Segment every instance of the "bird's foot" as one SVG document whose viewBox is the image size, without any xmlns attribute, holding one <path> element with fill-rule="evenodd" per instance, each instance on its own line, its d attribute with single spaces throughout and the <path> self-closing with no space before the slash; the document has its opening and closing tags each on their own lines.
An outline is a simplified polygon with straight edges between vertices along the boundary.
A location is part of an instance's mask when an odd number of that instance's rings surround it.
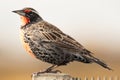
<svg viewBox="0 0 120 80">
<path fill-rule="evenodd" d="M 44 71 L 37 72 L 37 75 L 47 73 L 61 73 L 61 71 L 59 70 L 54 70 L 48 69 Z"/>
<path fill-rule="evenodd" d="M 59 70 L 55 70 L 47 69 L 48 70 L 37 72 L 36 72 L 31 75 L 37 75 L 47 73 L 63 73 Z"/>
</svg>

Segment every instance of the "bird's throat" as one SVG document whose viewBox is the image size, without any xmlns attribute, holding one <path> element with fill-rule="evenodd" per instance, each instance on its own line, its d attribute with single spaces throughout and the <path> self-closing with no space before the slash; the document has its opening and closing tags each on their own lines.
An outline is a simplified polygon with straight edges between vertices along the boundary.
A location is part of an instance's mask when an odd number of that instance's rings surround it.
<svg viewBox="0 0 120 80">
<path fill-rule="evenodd" d="M 22 16 L 21 15 L 22 25 L 23 26 L 29 23 L 30 21 L 30 19 L 26 17 Z"/>
</svg>

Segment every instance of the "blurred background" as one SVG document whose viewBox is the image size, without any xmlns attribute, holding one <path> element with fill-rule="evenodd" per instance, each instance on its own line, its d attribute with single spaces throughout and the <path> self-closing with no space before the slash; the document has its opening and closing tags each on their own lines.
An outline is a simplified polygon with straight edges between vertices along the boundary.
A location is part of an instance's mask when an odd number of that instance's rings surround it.
<svg viewBox="0 0 120 80">
<path fill-rule="evenodd" d="M 45 63 L 33 58 L 29 55 L 27 54 L 23 48 L 19 38 L 19 30 L 21 25 L 20 18 L 17 14 L 12 13 L 11 11 L 24 8 L 25 7 L 31 7 L 36 9 L 43 18 L 45 20 L 55 25 L 67 34 L 68 34 L 74 38 L 90 51 L 94 53 L 95 56 L 105 61 L 113 70 L 114 71 L 111 71 L 107 70 L 96 64 L 85 64 L 77 62 L 75 62 L 71 63 L 66 66 L 59 67 L 58 69 L 62 71 L 75 77 L 83 77 L 87 76 L 88 77 L 92 76 L 96 77 L 98 76 L 102 77 L 107 76 L 105 77 L 113 76 L 111 77 L 120 76 L 120 23 L 120 0 L 2 0 L 4 1 L 0 1 L 0 80 L 31 80 L 31 74 L 38 71 L 43 70 L 52 65 Z"/>
</svg>

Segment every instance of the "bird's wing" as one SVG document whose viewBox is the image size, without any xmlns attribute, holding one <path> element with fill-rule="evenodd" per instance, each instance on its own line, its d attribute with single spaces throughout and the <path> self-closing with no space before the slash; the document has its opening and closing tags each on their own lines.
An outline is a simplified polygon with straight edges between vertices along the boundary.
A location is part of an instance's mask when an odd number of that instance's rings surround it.
<svg viewBox="0 0 120 80">
<path fill-rule="evenodd" d="M 64 45 L 64 47 L 72 47 L 70 48 L 75 47 L 80 49 L 84 47 L 80 44 L 74 39 L 68 35 L 65 34 L 59 29 L 55 26 L 49 23 L 44 21 L 45 22 L 41 22 L 39 25 L 39 27 L 40 25 L 39 30 L 42 35 L 43 36 L 47 39 L 43 39 L 43 40 L 53 42 L 55 42 L 61 45 Z M 42 32 L 41 30 L 42 28 Z"/>
<path fill-rule="evenodd" d="M 42 23 L 43 27 L 42 29 L 44 30 L 40 31 L 40 34 L 45 38 L 40 40 L 42 40 L 42 42 L 51 43 L 61 48 L 65 49 L 69 51 L 74 51 L 72 52 L 76 51 L 74 52 L 80 52 L 81 54 L 85 54 L 90 55 L 91 52 L 87 50 L 79 43 L 74 39 L 68 35 L 65 34 L 55 26 L 47 22 L 44 22 Z M 41 30 L 41 27 L 40 28 Z"/>
</svg>

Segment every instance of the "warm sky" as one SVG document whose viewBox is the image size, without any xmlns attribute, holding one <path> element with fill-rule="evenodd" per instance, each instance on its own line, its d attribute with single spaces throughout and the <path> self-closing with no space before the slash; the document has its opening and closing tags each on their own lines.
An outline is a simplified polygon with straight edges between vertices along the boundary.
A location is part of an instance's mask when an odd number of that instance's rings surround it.
<svg viewBox="0 0 120 80">
<path fill-rule="evenodd" d="M 101 58 L 110 65 L 114 67 L 114 69 L 119 72 L 110 73 L 112 75 L 116 75 L 120 72 L 117 68 L 119 67 L 120 63 L 120 33 L 120 0 L 4 0 L 0 2 L 0 32 L 0 75 L 2 79 L 0 79 L 1 80 L 6 80 L 5 76 L 7 75 L 8 78 L 14 80 L 18 80 L 19 75 L 25 74 L 27 76 L 33 72 L 37 71 L 41 69 L 47 68 L 49 65 L 38 60 L 34 59 L 25 52 L 19 39 L 19 29 L 21 24 L 19 16 L 11 12 L 11 11 L 24 8 L 25 7 L 31 7 L 37 10 L 43 19 L 57 26 L 64 32 L 68 34 L 74 38 L 84 46 L 95 54 L 95 56 Z M 72 63 L 67 67 L 69 68 L 65 68 L 65 71 L 71 74 L 71 75 L 80 76 L 78 71 L 78 69 L 83 72 L 80 72 L 81 76 L 86 69 L 93 68 L 92 66 L 95 66 L 98 71 L 100 70 L 104 71 L 104 69 L 97 65 L 92 64 L 90 65 L 86 65 L 79 63 Z M 73 69 L 71 68 L 76 67 L 74 72 L 74 69 L 72 74 L 68 69 Z M 19 77 L 23 80 L 29 80 L 30 77 L 27 78 L 23 77 Z M 16 74 L 17 77 L 13 77 L 12 74 Z M 87 70 L 86 74 L 93 71 L 91 71 Z M 105 71 L 106 75 L 110 72 Z M 64 68 L 59 69 L 64 70 Z M 92 70 L 95 71 L 97 70 Z"/>
</svg>

